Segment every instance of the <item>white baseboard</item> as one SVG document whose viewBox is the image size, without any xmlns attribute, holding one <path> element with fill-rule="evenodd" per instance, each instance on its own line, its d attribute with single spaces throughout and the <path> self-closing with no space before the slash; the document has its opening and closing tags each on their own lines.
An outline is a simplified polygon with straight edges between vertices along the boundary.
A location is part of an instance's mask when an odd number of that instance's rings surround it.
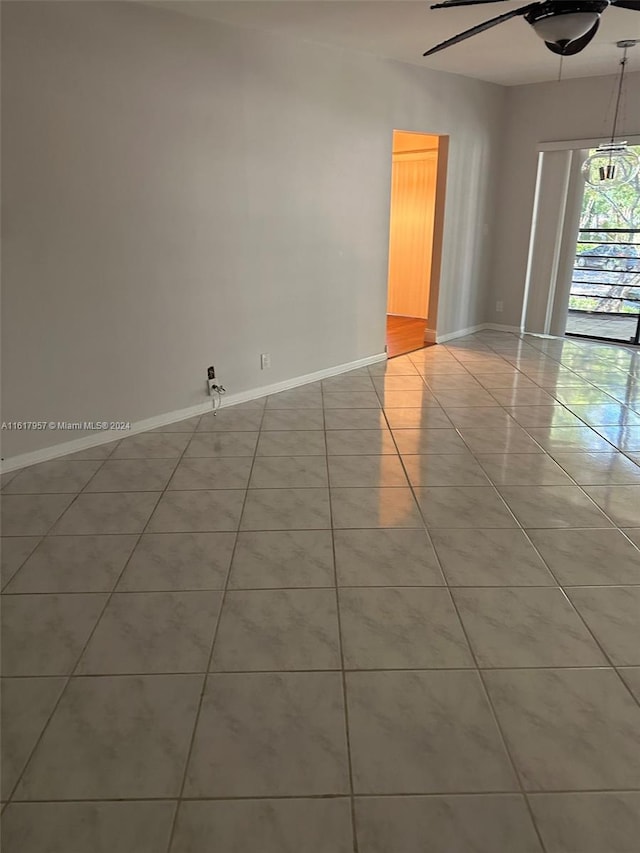
<svg viewBox="0 0 640 853">
<path fill-rule="evenodd" d="M 466 336 L 485 329 L 487 325 L 485 323 L 462 329 L 442 335 L 438 334 L 436 336 L 436 343 L 445 343 L 451 340 Z"/>
<path fill-rule="evenodd" d="M 133 423 L 130 430 L 125 432 L 112 430 L 102 431 L 96 435 L 92 435 L 15 456 L 1 461 L 0 472 L 4 473 L 61 457 L 160 427 L 212 411 L 212 401 L 206 398 L 202 403 L 186 408 L 165 413 Z M 286 380 L 276 383 L 223 397 L 222 406 L 224 408 L 272 394 L 291 389 L 383 361 L 387 360 L 387 353 L 380 353 L 375 355 Z"/>
<path fill-rule="evenodd" d="M 491 323 L 483 323 L 443 335 L 437 335 L 436 339 L 437 343 L 443 343 L 481 331 L 490 330 L 506 332 L 520 335 L 521 331 L 519 327 L 507 325 Z"/>
<path fill-rule="evenodd" d="M 520 334 L 522 331 L 519 326 L 515 326 L 502 324 L 490 323 L 484 324 L 484 329 L 489 330 L 501 331 L 516 334 Z"/>
</svg>

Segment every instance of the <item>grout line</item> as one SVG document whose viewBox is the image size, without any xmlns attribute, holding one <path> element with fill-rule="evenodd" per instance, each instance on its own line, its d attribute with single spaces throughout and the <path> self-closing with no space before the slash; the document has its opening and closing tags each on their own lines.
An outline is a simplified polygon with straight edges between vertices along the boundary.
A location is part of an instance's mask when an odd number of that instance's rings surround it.
<svg viewBox="0 0 640 853">
<path fill-rule="evenodd" d="M 220 600 L 217 618 L 214 628 L 206 669 L 202 683 L 198 706 L 196 712 L 188 748 L 185 755 L 183 776 L 177 799 L 178 803 L 172 822 L 167 849 L 167 853 L 170 853 L 176 830 L 181 803 L 184 798 L 184 793 L 190 763 L 201 714 L 205 694 L 207 687 L 212 665 L 216 642 L 223 616 L 223 612 L 239 536 L 241 525 L 249 492 L 246 488 L 241 511 L 238 518 L 235 540 L 230 558 L 224 586 Z M 259 444 L 261 429 L 266 409 L 266 405 L 262 409 L 262 415 L 260 421 L 260 427 L 257 433 L 253 456 L 248 481 L 251 481 Z"/>
<path fill-rule="evenodd" d="M 438 566 L 444 579 L 450 602 L 456 614 L 457 620 L 465 640 L 474 665 L 469 671 L 476 671 L 483 692 L 506 755 L 511 766 L 521 794 L 524 799 L 533 826 L 543 851 L 546 850 L 539 830 L 534 820 L 532 809 L 527 799 L 521 777 L 501 726 L 480 669 L 476 653 L 458 609 L 457 603 L 448 584 L 448 579 L 443 567 L 439 556 L 431 539 L 425 520 L 425 530 L 435 554 Z M 416 496 L 414 486 L 409 482 L 414 501 L 422 517 L 422 511 Z M 405 467 L 405 473 L 408 479 L 408 474 Z M 400 456 L 402 463 L 404 469 L 404 462 Z M 475 454 L 472 454 L 475 460 Z"/>
<path fill-rule="evenodd" d="M 568 589 L 602 589 L 636 587 L 640 585 L 640 579 L 634 582 L 597 584 L 593 583 L 551 584 L 534 583 L 530 584 L 466 583 L 447 583 L 453 589 L 498 589 L 511 588 L 524 590 L 533 589 L 552 589 L 556 586 Z M 114 594 L 119 596 L 132 595 L 163 595 L 198 594 L 212 592 L 222 592 L 225 587 L 168 587 L 113 590 Z M 57 590 L 6 592 L 2 595 L 12 598 L 35 596 L 45 596 L 104 595 L 109 594 L 110 590 L 104 589 L 81 589 L 79 590 Z M 442 589 L 446 584 L 430 583 L 399 583 L 395 584 L 377 583 L 364 584 L 349 583 L 338 585 L 338 589 L 413 589 Z M 298 591 L 334 589 L 334 585 L 324 585 L 313 584 L 301 586 L 244 586 L 232 587 L 228 591 L 232 593 L 241 592 L 266 593 L 281 591 Z M 370 530 L 411 530 L 416 528 L 366 528 Z M 485 530 L 489 528 L 466 528 L 466 530 Z M 516 528 L 500 528 L 506 531 L 516 531 Z M 614 532 L 610 527 L 605 529 Z M 357 529 L 349 527 L 349 531 Z M 635 664 L 625 664 L 630 667 Z"/>
<path fill-rule="evenodd" d="M 568 598 L 565 589 L 577 587 L 609 588 L 609 587 L 633 586 L 632 584 L 606 584 L 606 585 L 583 584 L 583 585 L 562 585 L 558 581 L 556 576 L 539 552 L 535 545 L 528 536 L 527 530 L 521 524 L 502 496 L 497 485 L 491 480 L 482 488 L 492 487 L 508 511 L 515 518 L 516 527 L 499 529 L 519 530 L 523 532 L 528 541 L 540 557 L 543 563 L 556 583 L 558 587 L 537 585 L 534 587 L 518 587 L 522 589 L 529 589 L 530 588 L 560 589 L 570 604 L 570 605 L 585 625 L 594 641 L 605 657 L 609 665 L 607 666 L 603 664 L 602 666 L 590 666 L 590 667 L 571 666 L 571 667 L 558 667 L 559 666 L 539 667 L 480 667 L 461 618 L 454 598 L 452 594 L 452 589 L 469 587 L 458 587 L 449 583 L 446 573 L 442 570 L 441 562 L 436 550 L 434 550 L 442 575 L 444 583 L 437 586 L 426 586 L 421 585 L 417 588 L 438 588 L 439 590 L 444 588 L 448 589 L 449 597 L 453 603 L 459 621 L 475 665 L 469 667 L 447 667 L 447 670 L 462 671 L 474 671 L 477 672 L 507 754 L 512 765 L 520 787 L 520 794 L 524 796 L 528 808 L 535 828 L 538 832 L 528 798 L 529 796 L 535 797 L 537 792 L 528 792 L 524 788 L 521 778 L 508 746 L 481 672 L 489 670 L 516 669 L 516 670 L 530 670 L 530 669 L 553 669 L 554 671 L 559 669 L 576 670 L 612 669 L 615 670 L 627 691 L 633 696 L 624 679 L 620 675 L 617 668 L 606 653 L 588 626 L 577 609 Z M 178 811 L 179 812 L 179 805 L 182 800 L 198 799 L 197 800 L 242 800 L 242 799 L 253 800 L 253 799 L 316 799 L 316 798 L 326 798 L 326 795 L 324 797 L 304 796 L 304 797 L 227 797 L 227 798 L 206 798 L 206 797 L 191 798 L 183 796 L 189 764 L 190 763 L 196 733 L 201 712 L 204 694 L 209 676 L 215 673 L 216 675 L 230 674 L 231 672 L 252 672 L 247 670 L 240 671 L 227 671 L 226 673 L 211 670 L 214 650 L 223 613 L 223 605 L 227 591 L 229 590 L 229 583 L 240 530 L 241 520 L 247 500 L 249 489 L 244 489 L 245 493 L 241 514 L 237 528 L 231 532 L 235 534 L 235 542 L 226 576 L 226 580 L 222 591 L 220 605 L 214 631 L 207 668 L 204 673 L 195 673 L 196 674 L 204 675 L 202 688 L 201 688 L 200 702 L 196 714 L 189 748 L 187 752 L 181 789 L 177 798 L 165 797 L 156 799 L 175 801 L 177 802 L 178 808 L 175 809 L 171 833 L 169 838 L 169 848 L 173 841 L 175 829 L 177 823 Z M 109 594 L 103 609 L 98 617 L 92 631 L 76 661 L 74 668 L 68 676 L 51 676 L 52 677 L 67 678 L 65 685 L 64 685 L 56 703 L 43 728 L 33 748 L 31 751 L 21 773 L 20 773 L 7 803 L 15 801 L 12 798 L 20 781 L 22 779 L 39 745 L 42 738 L 71 681 L 71 678 L 80 677 L 76 674 L 77 668 L 113 596 L 116 592 L 119 583 L 150 521 L 156 511 L 158 504 L 167 491 L 204 491 L 204 490 L 188 489 L 188 490 L 168 490 L 168 484 L 170 479 L 167 481 L 167 484 L 163 490 L 158 491 L 159 497 L 142 531 L 139 535 L 136 544 L 132 549 L 124 566 Z M 342 671 L 343 701 L 345 707 L 345 726 L 346 726 L 347 756 L 348 757 L 349 777 L 350 778 L 350 796 L 354 837 L 353 837 L 354 851 L 357 851 L 357 837 L 356 838 L 355 811 L 354 812 L 355 794 L 353 789 L 353 773 L 352 773 L 351 747 L 349 739 L 351 734 L 349 733 L 348 705 L 346 696 L 346 671 L 356 671 L 356 670 L 347 670 L 344 665 L 344 655 L 342 646 L 342 627 L 340 618 L 340 597 L 339 590 L 343 588 L 363 588 L 363 587 L 343 587 L 338 584 L 336 560 L 335 560 L 335 542 L 333 543 L 333 557 L 334 557 L 334 584 L 336 593 L 337 619 L 338 620 L 338 636 L 340 645 L 341 669 L 340 670 L 288 670 L 288 672 L 303 671 L 308 672 L 328 672 Z M 25 564 L 40 546 L 46 537 L 52 534 L 51 531 L 69 508 L 71 507 L 80 493 L 85 493 L 86 486 L 94 479 L 102 468 L 105 462 L 109 461 L 118 444 L 116 442 L 110 454 L 102 460 L 96 460 L 102 463 L 82 490 L 73 497 L 75 498 L 41 538 L 40 541 L 30 553 L 9 580 L 8 583 L 11 583 L 22 569 Z M 531 344 L 532 349 L 536 350 L 543 355 L 544 359 L 560 365 L 569 371 L 575 373 L 575 376 L 600 391 L 602 390 L 589 379 L 584 379 L 569 366 L 564 364 L 548 355 L 544 350 L 537 348 Z M 407 477 L 407 485 L 402 488 L 410 488 L 421 518 L 422 512 L 415 496 L 414 486 L 409 482 L 402 453 L 400 455 L 393 431 L 391 433 L 398 454 L 391 454 L 390 456 L 398 458 Z M 397 795 L 386 795 L 386 794 L 358 795 L 364 798 L 368 796 L 457 796 L 465 792 L 456 792 L 455 794 L 425 794 L 424 792 L 416 792 L 414 795 L 406 792 Z M 489 355 L 502 359 L 511 366 L 512 362 L 508 361 L 508 356 L 504 355 L 497 350 L 493 350 L 490 345 L 486 349 L 476 351 L 485 356 Z M 573 485 L 577 486 L 591 502 L 601 512 L 608 521 L 610 518 L 595 502 L 586 492 L 584 486 L 588 484 L 583 484 L 582 486 L 575 481 L 574 478 L 567 474 Z M 267 411 L 266 406 L 262 408 L 261 428 L 258 430 L 258 439 L 253 454 L 250 477 L 252 472 L 257 456 L 258 441 L 262 430 L 264 418 Z M 472 374 L 471 371 L 465 366 L 465 361 L 457 358 L 453 351 L 447 350 L 447 347 L 444 346 L 442 348 L 445 351 L 449 352 L 456 361 L 461 365 L 469 376 L 471 376 L 481 384 L 476 374 Z M 334 587 L 278 587 L 278 588 L 260 588 L 260 591 L 264 592 L 274 591 L 278 589 L 330 589 Z M 384 382 L 378 384 L 372 383 L 377 397 L 382 402 L 384 398 Z M 428 528 L 424 523 L 422 527 L 412 528 L 426 531 L 429 541 L 431 541 L 430 534 L 432 530 L 454 529 L 477 529 L 477 528 Z M 134 675 L 130 673 L 104 673 L 104 674 L 90 675 L 90 674 L 83 675 L 83 677 L 106 677 Z M 521 375 L 542 389 L 542 387 L 534 380 L 515 365 L 512 365 L 516 372 L 514 376 Z M 496 406 L 492 408 L 506 412 L 507 415 L 515 423 L 517 422 L 509 410 L 496 399 Z M 583 420 L 568 408 L 569 405 L 579 405 L 579 404 L 565 404 L 555 398 L 553 402 L 548 405 L 560 405 L 580 420 Z M 174 467 L 174 473 L 195 434 L 201 435 L 206 433 L 198 433 L 196 430 L 191 434 L 189 440 L 180 458 L 176 461 L 176 466 Z M 330 514 L 331 519 L 332 541 L 333 541 L 333 513 L 332 513 L 331 494 L 332 494 L 332 487 L 328 485 L 328 499 L 329 499 Z M 443 668 L 425 668 L 424 670 L 422 668 L 411 667 L 413 671 L 443 671 Z M 363 489 L 394 488 L 395 487 L 383 486 L 344 487 L 343 488 L 363 488 Z M 529 342 L 525 340 L 524 336 L 515 335 L 512 337 L 524 343 L 524 346 L 530 346 Z M 126 594 L 133 593 L 145 594 L 151 592 L 150 590 L 130 590 L 126 591 Z M 542 447 L 542 452 L 546 458 L 551 459 L 558 464 L 551 454 Z M 325 439 L 326 440 L 326 410 L 322 407 Z M 425 386 L 430 392 L 433 393 L 424 375 L 419 374 Z M 624 455 L 624 452 L 612 445 L 610 452 Z M 542 530 L 542 529 L 558 529 L 570 530 L 570 529 L 584 529 L 584 528 L 531 528 L 532 529 Z M 617 524 L 605 529 L 622 532 Z M 389 426 L 389 421 L 386 410 L 381 408 L 383 416 Z M 188 590 L 163 590 L 166 593 L 180 593 Z M 367 456 L 367 455 L 384 456 L 385 454 L 346 454 L 346 455 Z M 210 459 L 223 459 L 232 457 L 189 457 L 189 458 L 210 458 Z M 333 798 L 346 799 L 345 795 L 327 795 Z M 480 796 L 486 795 L 487 793 L 494 793 L 494 792 L 469 792 Z M 478 462 L 476 453 L 469 448 L 469 451 L 475 460 Z M 76 535 L 123 535 L 123 534 L 76 534 Z M 489 587 L 485 586 L 481 588 L 504 588 L 504 585 L 498 585 Z M 611 396 L 611 400 L 618 405 L 625 405 Z M 590 425 L 586 424 L 595 434 L 599 434 L 595 428 Z M 419 409 L 422 408 L 423 411 L 428 411 L 428 407 L 406 407 Z M 325 453 L 325 462 L 328 467 L 329 454 Z M 513 794 L 517 791 L 495 792 L 495 793 Z M 34 593 L 13 593 L 12 595 L 29 595 Z M 376 670 L 360 670 L 360 671 L 388 671 L 381 668 Z M 493 394 L 490 389 L 483 389 L 493 397 Z M 322 385 L 320 387 L 321 393 L 324 399 L 324 389 Z M 66 592 L 52 593 L 52 594 L 75 594 Z M 194 673 L 176 673 L 181 675 L 193 675 Z M 522 425 L 518 424 L 529 435 L 527 427 L 522 427 Z M 460 437 L 460 429 L 453 427 Z M 384 374 L 378 375 L 377 378 L 384 379 Z M 170 673 L 153 673 L 158 675 L 166 675 Z M 475 366 L 475 359 L 468 359 Z M 377 588 L 387 588 L 387 585 L 381 585 Z M 267 672 L 267 670 L 255 670 L 255 672 Z M 429 455 L 429 454 L 404 454 L 407 455 Z M 443 411 L 443 408 L 438 405 L 437 410 Z M 142 798 L 144 800 L 155 799 L 150 797 Z M 545 393 L 549 393 L 549 389 L 543 388 Z M 282 487 L 288 489 L 288 488 L 304 488 L 304 487 Z M 299 411 L 299 410 L 278 410 L 278 411 Z M 29 676 L 15 676 L 16 678 L 29 677 Z M 238 432 L 249 432 L 245 430 L 236 430 Z M 265 457 L 265 458 L 277 459 L 278 457 Z M 379 529 L 379 528 L 360 528 L 360 529 Z M 562 793 L 554 791 L 545 793 Z M 329 392 L 334 390 L 330 388 L 326 389 Z M 493 389 L 493 391 L 509 389 Z M 381 385 L 382 389 L 380 392 L 378 386 Z M 274 430 L 273 432 L 281 432 L 281 430 Z M 135 460 L 120 460 L 130 462 Z M 368 585 L 366 588 L 372 588 L 372 585 Z M 201 592 L 202 590 L 194 590 L 194 592 Z M 95 591 L 104 594 L 105 591 Z M 633 697 L 636 702 L 640 703 L 635 697 Z M 470 486 L 460 488 L 474 488 Z M 314 528 L 314 529 L 328 529 L 328 528 Z M 172 535 L 167 531 L 165 535 Z M 348 528 L 350 531 L 357 528 Z M 409 671 L 408 668 L 400 671 Z M 406 389 L 410 391 L 419 389 Z M 452 488 L 446 485 L 444 488 Z M 429 488 L 440 488 L 435 486 Z M 212 431 L 213 434 L 220 434 Z M 347 393 L 357 393 L 349 391 Z M 575 452 L 585 452 L 585 451 L 575 451 Z M 438 455 L 448 455 L 448 454 L 438 454 Z M 335 458 L 340 458 L 339 454 Z M 598 529 L 589 527 L 588 529 Z M 225 532 L 225 531 L 215 531 L 215 532 Z M 623 533 L 625 538 L 629 538 Z M 14 537 L 14 538 L 24 538 L 24 537 Z M 397 667 L 393 671 L 398 671 Z M 39 802 L 39 801 L 29 801 L 29 802 Z M 509 357 L 515 357 L 515 354 Z M 436 410 L 436 407 L 430 407 Z M 543 426 L 542 428 L 551 428 Z M 135 490 L 135 491 L 144 491 L 144 490 Z M 493 528 L 484 528 L 484 529 L 493 529 Z M 254 533 L 259 531 L 250 531 Z M 405 586 L 404 588 L 413 588 Z M 580 793 L 589 793 L 581 791 Z M 320 453 L 317 458 L 321 457 Z M 73 534 L 65 534 L 68 536 Z M 48 594 L 48 593 L 40 593 L 40 594 Z M 418 368 L 418 365 L 413 365 Z M 354 411 L 352 408 L 349 411 Z M 268 411 L 275 411 L 272 409 Z M 232 490 L 225 490 L 225 491 L 232 491 Z M 629 789 L 629 790 L 636 790 L 636 789 Z M 452 348 L 455 351 L 455 347 Z M 455 390 L 455 388 L 449 390 Z M 340 389 L 336 389 L 338 392 Z M 509 404 L 513 407 L 513 404 Z M 375 411 L 379 411 L 377 408 Z M 205 414 L 203 417 L 207 417 Z M 238 489 L 240 492 L 242 489 Z M 283 670 L 277 670 L 279 672 Z"/>
<path fill-rule="evenodd" d="M 353 765 L 350 732 L 343 642 L 339 591 L 334 530 L 331 482 L 329 468 L 329 458 L 328 453 L 325 457 L 327 475 L 329 510 L 330 519 L 334 585 L 335 589 L 336 613 L 336 618 L 340 659 L 342 694 L 344 708 L 345 740 L 348 776 L 352 834 L 353 853 L 358 853 L 358 844 L 353 777 Z M 324 392 L 321 388 L 321 394 L 324 405 Z M 326 440 L 326 428 L 325 430 L 325 442 Z"/>
<path fill-rule="evenodd" d="M 138 545 L 166 490 L 161 491 L 142 530 L 138 535 L 136 541 L 117 578 L 110 592 L 106 593 L 106 601 L 91 630 L 81 650 L 71 671 L 66 677 L 66 681 L 50 713 L 23 766 L 22 770 L 18 776 L 9 796 L 7 802 L 12 802 L 14 795 L 32 760 L 43 738 L 46 731 L 64 696 L 89 645 L 122 577 L 125 572 Z M 74 499 L 57 521 L 68 511 L 75 501 Z M 112 454 L 119 445 L 116 444 L 113 449 Z M 186 452 L 187 443 L 182 455 Z"/>
<path fill-rule="evenodd" d="M 481 669 L 478 664 L 475 652 L 468 636 L 467 631 L 458 609 L 457 603 L 450 593 L 456 612 L 476 664 L 478 673 L 481 681 L 495 721 L 512 764 L 522 793 L 524 797 L 530 816 L 532 822 L 543 850 L 546 850 L 541 833 L 536 822 L 529 798 L 524 786 L 518 769 L 509 747 L 484 678 Z M 580 620 L 609 665 L 615 672 L 629 694 L 639 706 L 640 701 L 634 696 L 631 690 L 614 665 L 610 657 L 605 651 L 593 633 L 580 613 L 570 600 L 562 585 L 559 582 L 557 577 L 536 547 L 528 535 L 525 529 L 513 512 L 509 506 L 508 508 L 514 517 L 519 529 L 523 532 L 529 543 L 534 549 L 551 575 L 573 610 L 578 616 Z M 595 507 L 597 507 L 613 525 L 612 529 L 620 529 L 612 520 L 575 481 L 571 476 L 570 478 L 573 482 Z M 480 463 L 475 452 L 469 446 L 469 450 L 478 464 Z M 552 459 L 551 454 L 542 448 L 544 453 Z M 507 503 L 499 492 L 498 493 L 505 504 Z M 442 571 L 446 582 L 448 576 Z M 580 666 L 575 668 L 582 669 Z M 555 667 L 548 667 L 552 669 Z M 500 404 L 503 409 L 505 408 Z"/>
<path fill-rule="evenodd" d="M 563 585 L 551 567 L 528 534 L 528 529 L 541 529 L 539 528 L 525 528 L 516 517 L 518 527 L 543 563 L 561 591 L 572 610 L 578 617 L 589 635 L 608 663 L 609 667 L 613 669 L 626 690 L 636 704 L 640 706 L 640 698 L 636 697 L 618 670 L 618 668 L 584 618 L 582 614 L 567 594 L 565 588 L 572 589 L 577 585 Z M 610 516 L 600 507 L 595 502 L 569 472 L 564 471 L 572 482 L 606 518 L 612 526 L 604 529 L 618 531 L 635 546 Z M 605 585 L 599 585 L 594 588 L 601 588 L 635 586 L 634 584 L 609 584 Z M 552 459 L 552 455 L 545 450 L 545 454 Z M 579 585 L 583 588 L 596 585 Z M 559 530 L 572 528 L 554 528 Z M 587 529 L 600 529 L 598 528 L 583 528 Z M 473 454 L 479 464 L 477 457 Z"/>
<path fill-rule="evenodd" d="M 485 791 L 465 790 L 450 792 L 436 792 L 412 791 L 363 793 L 356 795 L 356 799 L 392 799 L 410 797 L 429 799 L 468 797 L 482 798 L 491 796 L 518 797 L 520 793 L 513 789 L 490 789 Z M 192 797 L 183 797 L 184 802 L 243 802 L 285 800 L 349 800 L 349 794 L 310 794 L 298 795 L 294 794 L 280 795 L 275 794 L 267 796 L 208 797 L 204 796 Z M 173 797 L 133 796 L 125 799 L 109 797 L 101 798 L 88 798 L 80 800 L 48 799 L 15 800 L 15 803 L 27 806 L 34 804 L 65 803 L 82 804 L 86 803 L 159 802 L 178 803 L 177 799 Z M 551 791 L 528 791 L 528 796 L 535 798 L 541 796 L 582 795 L 632 793 L 640 792 L 640 788 L 629 788 L 601 789 L 555 789 Z"/>
<path fill-rule="evenodd" d="M 51 535 L 51 532 L 61 519 L 74 504 L 82 492 L 82 488 L 80 491 L 73 493 L 34 493 L 37 494 L 74 494 L 74 497 L 69 504 L 60 514 L 44 533 L 35 535 L 40 535 L 40 540 L 32 551 L 28 555 L 13 574 L 7 583 L 2 585 L 2 592 L 15 579 L 26 563 L 30 558 L 40 547 L 45 540 L 47 536 Z M 100 461 L 100 464 L 92 476 L 88 480 L 89 483 L 93 478 L 102 468 L 111 455 L 116 449 L 119 443 L 119 441 L 114 447 L 109 455 L 102 460 L 67 460 L 70 461 Z M 22 494 L 18 492 L 6 492 L 2 491 L 1 497 L 4 498 L 8 495 L 13 494 Z M 22 471 L 27 469 L 18 469 L 15 475 L 19 475 Z M 15 538 L 28 538 L 28 534 L 26 537 L 21 536 Z"/>
<path fill-rule="evenodd" d="M 312 669 L 299 667 L 287 669 L 222 669 L 168 671 L 162 670 L 150 671 L 90 672 L 71 675 L 59 674 L 2 676 L 3 679 L 16 681 L 35 678 L 42 679 L 62 679 L 66 678 L 83 679 L 183 676 L 191 676 L 213 674 L 220 676 L 231 675 L 261 674 L 322 673 L 337 673 L 343 671 L 339 665 L 333 668 L 321 667 Z M 574 664 L 568 665 L 492 666 L 471 664 L 463 666 L 418 666 L 414 665 L 402 667 L 345 667 L 344 672 L 354 673 L 391 672 L 446 672 L 475 671 L 476 668 L 484 672 L 565 670 L 569 671 L 600 670 L 610 670 L 616 667 L 604 662 L 599 664 L 579 665 Z M 639 669 L 639 665 L 623 665 L 619 668 Z M 438 587 L 437 589 L 444 591 L 447 587 Z"/>
</svg>

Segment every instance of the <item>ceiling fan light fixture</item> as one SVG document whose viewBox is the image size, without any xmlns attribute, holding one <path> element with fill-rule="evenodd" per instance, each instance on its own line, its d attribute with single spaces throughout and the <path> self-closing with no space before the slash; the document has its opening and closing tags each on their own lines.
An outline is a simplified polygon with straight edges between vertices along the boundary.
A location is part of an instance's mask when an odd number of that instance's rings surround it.
<svg viewBox="0 0 640 853">
<path fill-rule="evenodd" d="M 560 45 L 564 45 L 579 38 L 589 32 L 599 19 L 599 13 L 592 11 L 580 11 L 570 12 L 549 14 L 532 21 L 531 24 L 536 34 L 544 41 Z"/>
</svg>

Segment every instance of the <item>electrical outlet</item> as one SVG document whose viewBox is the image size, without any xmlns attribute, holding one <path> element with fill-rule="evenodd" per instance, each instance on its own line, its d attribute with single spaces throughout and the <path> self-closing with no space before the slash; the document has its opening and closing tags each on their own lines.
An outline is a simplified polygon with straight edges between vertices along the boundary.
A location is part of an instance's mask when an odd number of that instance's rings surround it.
<svg viewBox="0 0 640 853">
<path fill-rule="evenodd" d="M 261 370 L 267 369 L 271 367 L 271 357 L 270 353 L 262 353 L 260 357 Z"/>
<path fill-rule="evenodd" d="M 499 299 L 496 303 L 496 312 L 500 313 L 503 312 L 503 301 Z"/>
</svg>

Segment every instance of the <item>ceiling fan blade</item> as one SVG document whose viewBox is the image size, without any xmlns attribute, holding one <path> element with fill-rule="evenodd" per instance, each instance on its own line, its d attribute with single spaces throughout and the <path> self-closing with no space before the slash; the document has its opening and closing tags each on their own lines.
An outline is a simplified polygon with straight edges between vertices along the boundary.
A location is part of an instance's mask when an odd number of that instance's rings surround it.
<svg viewBox="0 0 640 853">
<path fill-rule="evenodd" d="M 430 6 L 431 9 L 448 8 L 459 6 L 479 5 L 484 4 L 498 2 L 505 2 L 505 0 L 443 0 L 445 1 Z"/>
<path fill-rule="evenodd" d="M 564 56 L 572 56 L 582 51 L 590 42 L 594 37 L 600 25 L 600 21 L 598 18 L 593 26 L 589 31 L 579 38 L 569 42 L 563 47 L 551 42 L 545 42 L 548 49 L 554 53 Z"/>
<path fill-rule="evenodd" d="M 524 15 L 533 9 L 538 7 L 539 3 L 533 3 L 515 10 L 510 11 L 494 18 L 490 19 L 455 36 L 437 45 L 423 54 L 426 57 L 458 43 L 515 17 Z"/>
<path fill-rule="evenodd" d="M 611 4 L 618 7 L 633 10 L 640 11 L 640 0 L 611 0 Z"/>
</svg>

